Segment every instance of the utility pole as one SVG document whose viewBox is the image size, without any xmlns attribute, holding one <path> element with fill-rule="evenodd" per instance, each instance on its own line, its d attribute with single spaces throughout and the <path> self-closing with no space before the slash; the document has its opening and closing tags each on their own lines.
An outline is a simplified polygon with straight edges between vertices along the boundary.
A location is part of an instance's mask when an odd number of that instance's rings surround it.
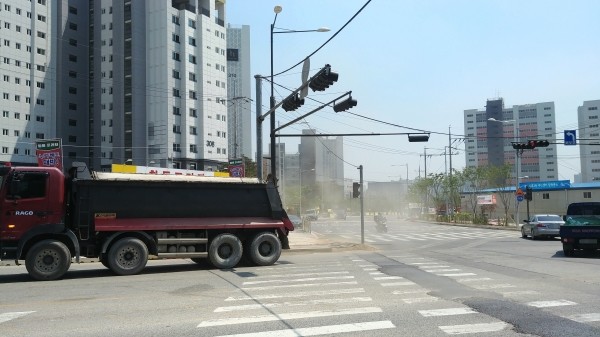
<svg viewBox="0 0 600 337">
<path fill-rule="evenodd" d="M 452 151 L 451 130 L 451 126 L 449 126 L 449 132 L 448 136 L 449 140 L 449 146 L 448 144 L 449 150 L 449 173 L 450 193 L 450 198 L 449 205 L 451 210 L 453 210 L 449 213 L 454 216 L 454 207 L 452 197 Z"/>
<path fill-rule="evenodd" d="M 364 244 L 364 192 L 363 171 L 363 167 L 361 164 L 358 168 L 360 172 L 360 204 L 361 224 L 361 244 Z"/>
<path fill-rule="evenodd" d="M 261 118 L 262 112 L 262 100 L 261 79 L 262 79 L 261 75 L 255 75 L 256 85 L 256 138 L 257 144 L 256 155 L 257 173 L 257 177 L 261 182 L 263 179 L 263 163 L 262 159 L 263 155 L 262 150 L 262 122 Z"/>
</svg>

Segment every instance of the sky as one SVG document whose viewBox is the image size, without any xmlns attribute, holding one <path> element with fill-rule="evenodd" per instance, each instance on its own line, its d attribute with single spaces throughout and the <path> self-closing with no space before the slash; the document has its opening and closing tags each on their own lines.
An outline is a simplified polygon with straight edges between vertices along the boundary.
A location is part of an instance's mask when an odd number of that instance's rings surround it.
<svg viewBox="0 0 600 337">
<path fill-rule="evenodd" d="M 349 91 L 359 104 L 347 112 L 336 113 L 327 107 L 282 130 L 282 134 L 299 134 L 301 129 L 314 128 L 319 133 L 343 134 L 430 132 L 429 143 L 409 143 L 406 135 L 344 137 L 344 169 L 346 178 L 359 180 L 359 165 L 363 166 L 364 180 L 381 182 L 406 178 L 407 168 L 409 180 L 424 175 L 424 152 L 427 147 L 427 173 L 444 173 L 449 164 L 443 148 L 451 143 L 458 148 L 452 157 L 452 168 L 459 170 L 465 167 L 464 144 L 464 109 L 485 109 L 486 100 L 503 97 L 505 107 L 542 102 L 555 102 L 557 141 L 562 142 L 564 130 L 577 129 L 577 109 L 584 101 L 600 99 L 600 19 L 600 1 L 594 0 L 370 0 L 226 0 L 226 21 L 233 26 L 249 25 L 251 32 L 251 75 L 270 76 L 270 26 L 275 18 L 273 8 L 279 4 L 283 11 L 277 15 L 275 27 L 294 30 L 309 30 L 327 26 L 331 31 L 325 33 L 311 32 L 273 35 L 274 73 L 286 72 L 275 77 L 275 98 L 279 101 L 301 85 L 302 65 L 289 69 L 306 58 L 347 24 L 334 38 L 310 58 L 311 76 L 328 63 L 339 75 L 339 80 L 323 92 L 309 92 L 305 105 L 294 112 L 276 111 L 276 121 L 280 126 Z M 558 144 L 559 180 L 572 180 L 580 167 L 578 147 Z M 289 153 L 295 153 L 301 137 L 280 138 Z M 263 113 L 268 111 L 270 84 L 262 81 Z M 268 154 L 269 134 L 264 132 L 263 154 Z M 262 128 L 268 130 L 268 117 Z M 255 100 L 254 77 L 252 95 Z"/>
</svg>

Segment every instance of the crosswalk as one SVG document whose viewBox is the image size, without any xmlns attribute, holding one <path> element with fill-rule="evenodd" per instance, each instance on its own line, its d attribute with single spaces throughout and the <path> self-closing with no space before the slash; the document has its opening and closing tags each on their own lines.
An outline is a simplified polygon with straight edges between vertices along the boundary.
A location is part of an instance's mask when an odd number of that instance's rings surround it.
<svg viewBox="0 0 600 337">
<path fill-rule="evenodd" d="M 322 335 L 365 336 L 367 332 L 371 336 L 403 335 L 420 336 L 468 335 L 473 336 L 522 336 L 513 325 L 462 303 L 436 296 L 431 290 L 402 276 L 385 274 L 378 265 L 358 257 L 346 257 L 338 261 L 321 261 L 319 265 L 278 265 L 252 270 L 257 275 L 247 278 L 212 308 L 212 314 L 204 317 L 197 325 L 200 334 L 225 337 L 282 336 L 318 336 Z M 575 300 L 566 298 L 546 298 L 539 292 L 476 270 L 413 255 L 389 256 L 388 257 L 426 273 L 449 278 L 476 290 L 492 291 L 537 310 L 549 310 L 580 306 Z M 557 312 L 560 316 L 576 322 L 600 325 L 600 312 L 588 310 L 582 306 L 577 312 Z M 410 334 L 406 334 L 406 322 L 393 319 L 399 315 L 410 315 L 411 311 L 423 321 L 413 326 Z M 405 312 L 399 314 L 399 308 Z"/>
<path fill-rule="evenodd" d="M 512 231 L 489 231 L 468 230 L 464 231 L 425 232 L 413 233 L 395 233 L 391 231 L 388 233 L 381 233 L 365 232 L 365 242 L 369 243 L 386 242 L 391 242 L 440 241 L 465 240 L 495 239 L 493 238 L 516 238 L 520 236 Z M 360 233 L 336 232 L 335 230 L 327 229 L 317 233 L 325 235 L 333 234 L 353 242 L 361 239 Z"/>
<path fill-rule="evenodd" d="M 0 324 L 6 322 L 25 316 L 35 312 L 36 311 L 25 311 L 23 312 L 11 312 L 1 313 L 0 311 Z"/>
</svg>

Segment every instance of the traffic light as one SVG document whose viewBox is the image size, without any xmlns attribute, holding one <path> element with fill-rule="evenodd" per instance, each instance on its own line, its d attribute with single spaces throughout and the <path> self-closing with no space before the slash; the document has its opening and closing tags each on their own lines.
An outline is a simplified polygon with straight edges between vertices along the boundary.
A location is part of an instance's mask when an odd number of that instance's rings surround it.
<svg viewBox="0 0 600 337">
<path fill-rule="evenodd" d="M 541 147 L 547 147 L 549 146 L 549 142 L 546 140 L 529 140 L 528 143 L 532 148 Z"/>
<path fill-rule="evenodd" d="M 319 74 L 310 81 L 309 86 L 313 91 L 323 91 L 331 85 L 338 80 L 339 74 L 331 71 L 331 65 L 326 65 L 319 73 Z"/>
<path fill-rule="evenodd" d="M 354 198 L 358 198 L 360 195 L 360 183 L 354 182 L 353 185 L 353 192 L 352 197 Z"/>
<path fill-rule="evenodd" d="M 514 143 L 513 141 L 512 145 L 513 149 L 519 150 L 528 149 L 532 149 L 534 148 L 531 144 L 527 143 Z"/>
<path fill-rule="evenodd" d="M 305 100 L 304 99 L 299 97 L 299 94 L 294 94 L 296 95 L 290 96 L 284 100 L 282 106 L 285 111 L 293 111 L 297 109 L 304 104 Z"/>
<path fill-rule="evenodd" d="M 525 199 L 529 201 L 533 200 L 532 199 L 532 188 L 528 186 L 526 188 L 525 195 Z"/>
<path fill-rule="evenodd" d="M 348 110 L 353 107 L 357 105 L 357 101 L 351 98 L 353 97 L 349 96 L 349 98 L 339 103 L 335 104 L 333 108 L 335 112 L 339 112 Z"/>
</svg>

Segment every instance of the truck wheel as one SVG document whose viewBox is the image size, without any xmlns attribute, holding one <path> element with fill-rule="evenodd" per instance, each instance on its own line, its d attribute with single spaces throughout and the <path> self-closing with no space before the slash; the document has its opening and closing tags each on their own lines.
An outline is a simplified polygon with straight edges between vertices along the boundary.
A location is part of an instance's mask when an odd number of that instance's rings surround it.
<svg viewBox="0 0 600 337">
<path fill-rule="evenodd" d="M 118 275 L 131 275 L 136 274 L 142 271 L 146 265 L 148 260 L 148 250 L 146 245 L 139 239 L 130 237 L 121 239 L 112 246 L 108 254 L 108 265 L 111 270 Z"/>
<path fill-rule="evenodd" d="M 274 264 L 279 258 L 281 254 L 281 243 L 277 237 L 273 233 L 267 232 L 263 232 L 255 236 L 250 245 L 249 250 L 250 248 L 249 255 L 251 259 L 255 264 L 263 266 L 270 265 Z"/>
<path fill-rule="evenodd" d="M 49 240 L 44 240 L 35 244 L 28 252 L 26 256 L 26 268 L 30 276 L 36 280 L 54 280 L 63 276 L 69 268 L 71 263 L 71 255 L 69 250 L 66 245 L 59 241 Z"/>
<path fill-rule="evenodd" d="M 209 258 L 214 267 L 221 269 L 226 269 L 233 268 L 241 259 L 243 250 L 241 242 L 238 237 L 232 234 L 224 233 L 218 235 L 211 241 L 208 252 Z"/>
</svg>

